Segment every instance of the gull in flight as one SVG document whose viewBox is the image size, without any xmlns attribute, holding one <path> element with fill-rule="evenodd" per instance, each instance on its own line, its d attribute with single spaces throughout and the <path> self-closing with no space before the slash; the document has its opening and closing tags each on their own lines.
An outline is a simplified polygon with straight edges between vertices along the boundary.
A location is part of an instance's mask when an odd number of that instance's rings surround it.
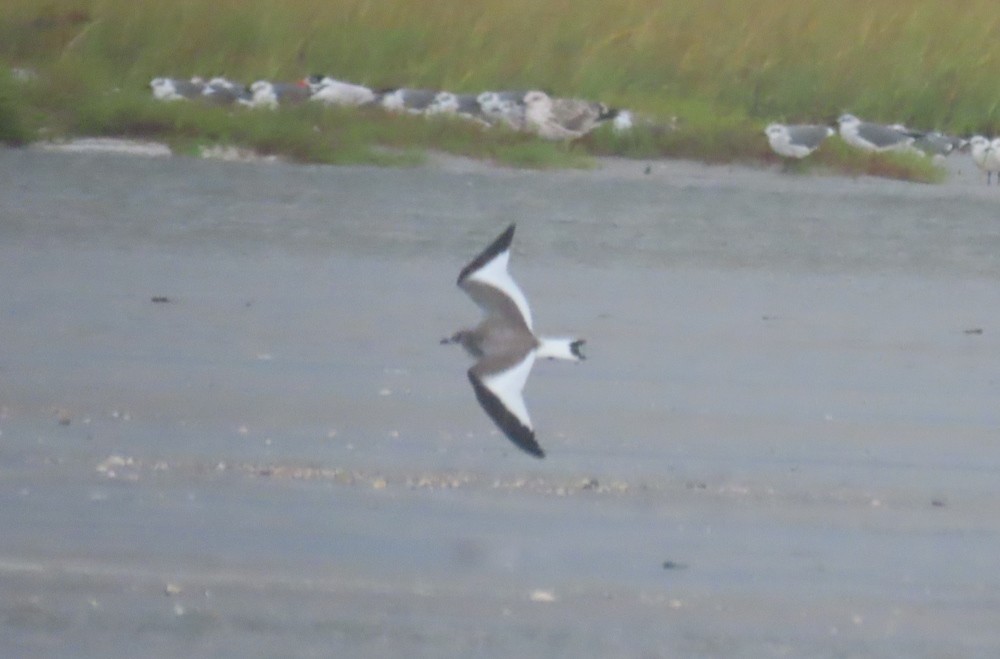
<svg viewBox="0 0 1000 659">
<path fill-rule="evenodd" d="M 581 349 L 583 339 L 538 337 L 534 332 L 531 312 L 525 296 L 508 272 L 510 246 L 516 226 L 512 223 L 501 235 L 461 270 L 457 283 L 483 311 L 483 320 L 474 328 L 461 330 L 441 343 L 460 343 L 477 361 L 468 371 L 468 377 L 479 403 L 495 423 L 517 447 L 535 457 L 542 458 L 546 455 L 535 439 L 535 434 L 522 394 L 523 389 L 536 357 L 580 361 L 584 359 Z"/>
</svg>

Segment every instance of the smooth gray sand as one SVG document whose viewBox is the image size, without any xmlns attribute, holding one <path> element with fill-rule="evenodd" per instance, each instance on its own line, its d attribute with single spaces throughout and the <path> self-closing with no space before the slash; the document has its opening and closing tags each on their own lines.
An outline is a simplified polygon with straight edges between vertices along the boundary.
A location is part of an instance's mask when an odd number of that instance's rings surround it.
<svg viewBox="0 0 1000 659">
<path fill-rule="evenodd" d="M 981 185 L 970 162 L 945 186 L 664 163 L 644 177 L 644 163 L 610 161 L 598 172 L 518 172 L 451 160 L 412 170 L 315 167 L 6 150 L 0 154 L 0 644 L 6 656 L 697 657 L 994 657 L 1000 650 L 1000 192 Z M 459 268 L 511 220 L 519 222 L 511 267 L 545 333 L 578 332 L 588 340 L 588 360 L 579 366 L 537 364 L 524 393 L 548 459 L 535 461 L 511 446 L 478 407 L 464 375 L 468 358 L 437 340 L 479 316 L 454 282 Z"/>
</svg>

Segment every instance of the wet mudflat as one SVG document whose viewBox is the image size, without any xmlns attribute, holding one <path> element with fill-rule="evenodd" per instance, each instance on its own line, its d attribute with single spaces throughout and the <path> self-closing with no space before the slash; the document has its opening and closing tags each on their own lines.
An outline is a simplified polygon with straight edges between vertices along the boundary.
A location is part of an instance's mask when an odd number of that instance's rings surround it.
<svg viewBox="0 0 1000 659">
<path fill-rule="evenodd" d="M 945 185 L 931 186 L 693 165 L 609 162 L 594 172 L 520 172 L 449 160 L 413 170 L 317 167 L 26 151 L 0 151 L 0 647 L 17 656 L 928 656 L 993 656 L 1000 647 L 1000 512 L 1000 192 L 980 185 L 970 164 Z M 588 338 L 584 364 L 538 363 L 524 393 L 547 459 L 538 462 L 514 449 L 479 409 L 464 374 L 469 359 L 437 340 L 477 319 L 478 311 L 453 284 L 459 268 L 511 221 L 519 222 L 511 268 L 533 306 L 537 329 Z"/>
</svg>

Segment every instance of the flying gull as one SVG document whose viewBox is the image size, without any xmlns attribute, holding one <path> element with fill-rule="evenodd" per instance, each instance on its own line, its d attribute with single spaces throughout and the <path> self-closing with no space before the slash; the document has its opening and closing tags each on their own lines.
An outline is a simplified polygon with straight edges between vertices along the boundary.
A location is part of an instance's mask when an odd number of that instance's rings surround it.
<svg viewBox="0 0 1000 659">
<path fill-rule="evenodd" d="M 583 339 L 537 337 L 534 333 L 531 313 L 525 296 L 508 272 L 511 243 L 516 226 L 512 223 L 498 238 L 461 270 L 457 283 L 483 311 L 483 320 L 475 328 L 460 330 L 451 337 L 442 340 L 442 344 L 459 343 L 478 361 L 468 371 L 468 377 L 479 403 L 495 423 L 515 445 L 531 455 L 541 458 L 545 455 L 537 440 L 521 393 L 536 358 L 554 358 L 576 361 L 584 360 L 581 348 Z"/>
<path fill-rule="evenodd" d="M 840 136 L 850 145 L 860 149 L 873 152 L 895 150 L 907 150 L 914 141 L 914 135 L 898 127 L 862 121 L 853 115 L 845 114 L 838 119 Z"/>
<path fill-rule="evenodd" d="M 765 131 L 770 147 L 774 152 L 783 157 L 801 159 L 815 151 L 826 138 L 834 134 L 834 130 L 828 126 L 803 124 L 797 125 L 788 125 L 773 123 L 766 127 Z"/>
</svg>

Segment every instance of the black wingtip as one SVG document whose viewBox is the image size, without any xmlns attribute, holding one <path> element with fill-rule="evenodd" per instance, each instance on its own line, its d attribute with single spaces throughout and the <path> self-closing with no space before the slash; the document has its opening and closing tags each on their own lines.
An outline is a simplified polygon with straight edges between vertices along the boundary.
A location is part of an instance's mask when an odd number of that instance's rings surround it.
<svg viewBox="0 0 1000 659">
<path fill-rule="evenodd" d="M 520 420 L 505 407 L 496 395 L 487 388 L 471 370 L 468 373 L 468 378 L 473 387 L 477 400 L 493 421 L 516 446 L 526 453 L 540 459 L 545 458 L 545 453 L 535 439 L 534 431 L 522 424 Z"/>
<path fill-rule="evenodd" d="M 598 117 L 598 121 L 604 121 L 611 120 L 617 117 L 620 113 L 620 109 L 616 108 L 610 108 L 602 105 L 601 110 Z"/>
<path fill-rule="evenodd" d="M 586 344 L 586 340 L 582 339 L 578 339 L 570 343 L 570 352 L 576 357 L 581 360 L 585 360 L 586 358 L 582 351 L 582 346 Z"/>
<path fill-rule="evenodd" d="M 496 238 L 493 242 L 468 264 L 463 268 L 459 275 L 457 282 L 459 285 L 468 276 L 482 267 L 498 255 L 509 249 L 515 231 L 516 223 L 511 223 L 507 229 Z"/>
</svg>

